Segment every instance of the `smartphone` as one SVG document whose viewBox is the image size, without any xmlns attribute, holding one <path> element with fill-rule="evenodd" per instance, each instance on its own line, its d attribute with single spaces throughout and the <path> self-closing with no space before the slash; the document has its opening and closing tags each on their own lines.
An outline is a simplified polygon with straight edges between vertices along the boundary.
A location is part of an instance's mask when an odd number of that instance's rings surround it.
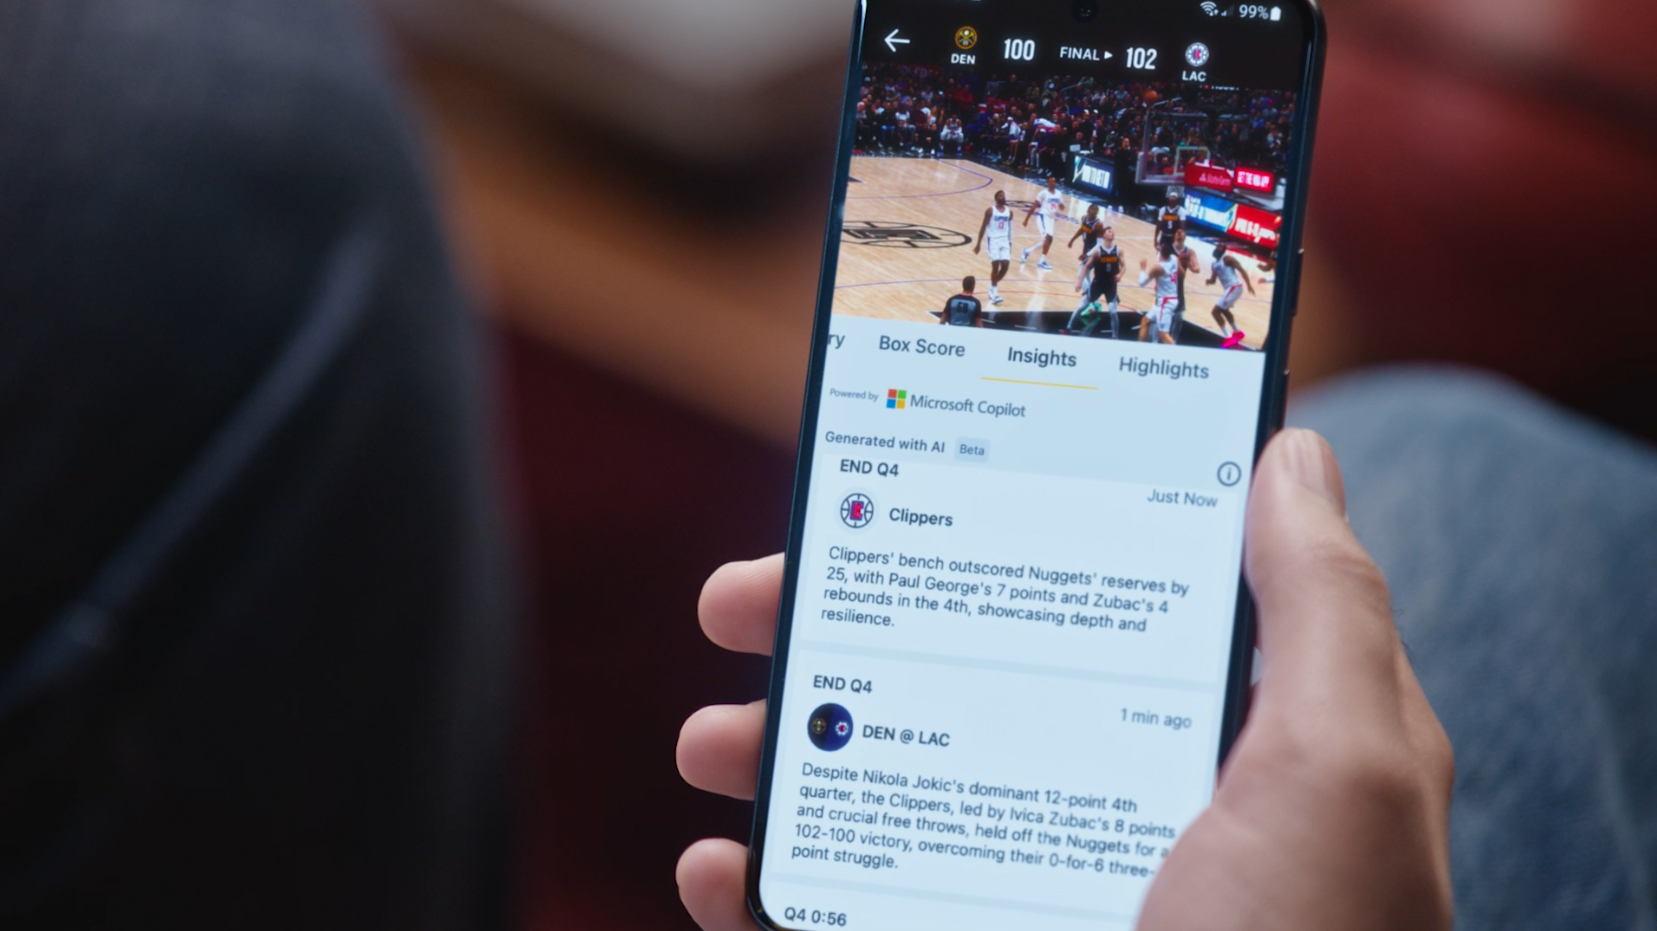
<svg viewBox="0 0 1657 931">
<path fill-rule="evenodd" d="M 1211 798 L 1218 769 L 1245 715 L 1254 644 L 1251 601 L 1241 577 L 1245 501 L 1255 458 L 1282 421 L 1304 202 L 1324 45 L 1321 14 L 1311 0 L 864 0 L 858 5 L 817 315 L 749 864 L 748 904 L 762 927 L 794 929 L 1129 929 L 1164 857 Z"/>
</svg>

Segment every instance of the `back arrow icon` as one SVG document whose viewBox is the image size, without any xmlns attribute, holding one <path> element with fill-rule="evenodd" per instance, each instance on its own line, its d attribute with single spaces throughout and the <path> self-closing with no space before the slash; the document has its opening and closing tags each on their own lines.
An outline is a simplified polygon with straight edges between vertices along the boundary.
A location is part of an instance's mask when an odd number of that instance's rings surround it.
<svg viewBox="0 0 1657 931">
<path fill-rule="evenodd" d="M 894 29 L 884 40 L 891 51 L 896 52 L 898 44 L 910 44 L 910 39 L 898 38 L 898 29 Z"/>
</svg>

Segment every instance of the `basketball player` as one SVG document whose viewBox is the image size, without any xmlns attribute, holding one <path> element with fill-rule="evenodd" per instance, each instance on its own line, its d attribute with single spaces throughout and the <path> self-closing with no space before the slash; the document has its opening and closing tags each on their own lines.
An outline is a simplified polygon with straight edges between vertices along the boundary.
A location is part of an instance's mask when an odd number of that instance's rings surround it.
<svg viewBox="0 0 1657 931">
<path fill-rule="evenodd" d="M 1273 275 L 1277 269 L 1278 250 L 1274 248 L 1267 259 L 1261 261 L 1258 265 L 1259 270 L 1262 274 L 1261 280 L 1262 284 L 1267 284 L 1274 283 Z"/>
<path fill-rule="evenodd" d="M 1168 193 L 1167 204 L 1158 212 L 1156 226 L 1156 248 L 1160 251 L 1164 244 L 1171 244 L 1177 232 L 1185 229 L 1185 212 L 1180 203 L 1180 195 L 1171 188 Z"/>
<path fill-rule="evenodd" d="M 1054 268 L 1049 264 L 1047 256 L 1053 241 L 1057 217 L 1063 212 L 1064 196 L 1056 190 L 1057 178 L 1049 176 L 1045 190 L 1039 193 L 1026 214 L 1023 224 L 1026 228 L 1033 214 L 1039 217 L 1039 226 L 1042 233 L 1041 256 L 1036 268 L 1050 271 Z M 1023 250 L 1022 261 L 1027 263 L 1029 255 L 1037 247 L 1031 246 Z"/>
<path fill-rule="evenodd" d="M 961 121 L 958 116 L 952 114 L 945 122 L 940 133 L 940 151 L 945 147 L 953 147 L 953 157 L 960 157 L 961 150 L 964 144 L 964 133 Z"/>
<path fill-rule="evenodd" d="M 1067 244 L 1067 248 L 1074 247 L 1076 240 L 1085 236 L 1083 243 L 1083 250 L 1078 261 L 1085 264 L 1088 258 L 1088 254 L 1094 248 L 1099 236 L 1099 229 L 1102 225 L 1099 215 L 1099 206 L 1095 204 L 1090 204 L 1080 225 Z"/>
<path fill-rule="evenodd" d="M 1005 191 L 997 191 L 994 196 L 994 205 L 986 210 L 974 252 L 979 255 L 987 237 L 989 244 L 989 256 L 991 263 L 991 274 L 988 295 L 992 304 L 1002 303 L 1003 299 L 998 291 L 998 285 L 1010 269 L 1011 231 L 1012 212 L 1007 205 Z"/>
<path fill-rule="evenodd" d="M 1206 283 L 1212 286 L 1217 279 L 1226 289 L 1212 313 L 1224 337 L 1223 348 L 1231 348 L 1241 343 L 1245 335 L 1237 326 L 1232 310 L 1242 294 L 1245 286 L 1252 297 L 1256 292 L 1246 271 L 1235 257 L 1228 254 L 1227 244 L 1221 243 L 1215 246 L 1213 254 L 1214 261 L 1212 272 Z"/>
<path fill-rule="evenodd" d="M 940 323 L 944 325 L 959 326 L 984 327 L 982 305 L 974 295 L 976 277 L 968 275 L 963 279 L 961 292 L 949 299 L 940 315 Z"/>
<path fill-rule="evenodd" d="M 1172 333 L 1175 343 L 1179 341 L 1185 320 L 1186 302 L 1185 284 L 1187 272 L 1201 274 L 1200 263 L 1193 250 L 1186 245 L 1187 235 L 1185 229 L 1180 229 L 1175 232 L 1173 239 L 1173 252 L 1179 263 L 1178 293 L 1179 299 Z"/>
<path fill-rule="evenodd" d="M 1140 265 L 1139 285 L 1143 287 L 1150 281 L 1155 281 L 1155 291 L 1153 308 L 1140 324 L 1139 341 L 1149 341 L 1151 332 L 1155 332 L 1159 341 L 1172 345 L 1175 341 L 1172 332 L 1179 299 L 1178 290 L 1178 278 L 1181 270 L 1179 260 L 1173 253 L 1173 244 L 1171 239 L 1162 244 L 1159 263 L 1154 267 L 1149 267 L 1148 262 L 1142 259 Z"/>
<path fill-rule="evenodd" d="M 1098 240 L 1087 255 L 1076 284 L 1076 292 L 1081 292 L 1089 270 L 1093 271 L 1093 279 L 1086 296 L 1071 317 L 1067 329 L 1074 331 L 1080 326 L 1082 336 L 1091 336 L 1105 317 L 1097 311 L 1101 301 L 1108 312 L 1112 339 L 1120 339 L 1119 316 L 1120 304 L 1118 286 L 1124 270 L 1122 254 L 1115 243 L 1114 228 L 1101 226 Z"/>
</svg>

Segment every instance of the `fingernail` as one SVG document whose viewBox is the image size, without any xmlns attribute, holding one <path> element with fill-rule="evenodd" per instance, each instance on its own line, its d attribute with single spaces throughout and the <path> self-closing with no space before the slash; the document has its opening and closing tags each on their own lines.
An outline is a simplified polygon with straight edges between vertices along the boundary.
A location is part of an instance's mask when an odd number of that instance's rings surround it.
<svg viewBox="0 0 1657 931">
<path fill-rule="evenodd" d="M 1282 438 L 1283 453 L 1288 472 L 1302 485 L 1325 499 L 1340 513 L 1345 514 L 1344 489 L 1338 466 L 1327 443 L 1315 432 L 1302 429 L 1287 429 Z"/>
</svg>

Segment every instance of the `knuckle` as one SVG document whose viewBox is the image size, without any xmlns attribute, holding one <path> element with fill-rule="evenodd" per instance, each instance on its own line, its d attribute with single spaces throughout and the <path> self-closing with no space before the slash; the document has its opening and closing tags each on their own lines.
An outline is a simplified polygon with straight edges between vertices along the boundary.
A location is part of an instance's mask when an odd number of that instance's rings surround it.
<svg viewBox="0 0 1657 931">
<path fill-rule="evenodd" d="M 1402 732 L 1390 735 L 1379 733 L 1341 742 L 1340 746 L 1326 749 L 1321 764 L 1321 781 L 1327 790 L 1347 803 L 1404 817 L 1436 808 L 1438 797 L 1448 790 L 1453 764 L 1448 742 L 1440 730 L 1437 736 L 1430 735 L 1425 745 Z"/>
<path fill-rule="evenodd" d="M 1423 753 L 1425 767 L 1435 779 L 1437 783 L 1447 786 L 1453 785 L 1456 769 L 1453 746 L 1446 731 L 1437 719 L 1433 717 L 1426 739 L 1426 746 Z"/>
<path fill-rule="evenodd" d="M 1261 573 L 1260 553 L 1247 553 L 1251 580 L 1285 592 L 1303 592 L 1310 588 L 1337 588 L 1388 607 L 1390 614 L 1390 597 L 1385 577 L 1371 556 L 1349 532 L 1328 531 L 1302 541 L 1290 550 L 1272 554 L 1273 572 Z"/>
<path fill-rule="evenodd" d="M 1324 770 L 1324 786 L 1344 805 L 1388 813 L 1410 811 L 1419 808 L 1423 800 L 1419 776 L 1396 759 L 1385 759 L 1377 755 L 1347 753 L 1336 756 Z"/>
<path fill-rule="evenodd" d="M 1332 579 L 1337 578 L 1386 594 L 1387 588 L 1385 577 L 1371 556 L 1354 537 L 1348 534 L 1332 534 L 1313 542 L 1303 550 L 1305 562 L 1304 569 Z"/>
<path fill-rule="evenodd" d="M 1383 614 L 1390 619 L 1392 612 L 1389 587 L 1379 567 L 1366 551 L 1354 539 L 1327 541 L 1313 548 L 1300 574 L 1300 585 L 1308 584 L 1328 590 L 1338 590 L 1347 604 Z"/>
</svg>

